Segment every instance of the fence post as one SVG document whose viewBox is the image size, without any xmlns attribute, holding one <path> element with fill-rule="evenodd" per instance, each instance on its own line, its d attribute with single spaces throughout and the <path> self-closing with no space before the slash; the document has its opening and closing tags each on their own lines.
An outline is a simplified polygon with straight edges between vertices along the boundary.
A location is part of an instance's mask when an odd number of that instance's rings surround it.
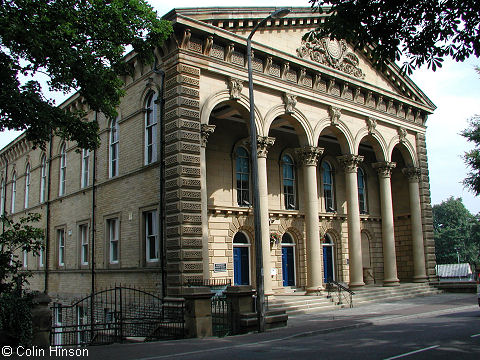
<svg viewBox="0 0 480 360">
<path fill-rule="evenodd" d="M 185 312 L 184 316 L 185 322 L 185 338 L 191 338 L 197 337 L 199 338 L 212 336 L 212 324 L 211 301 L 213 294 L 208 288 L 202 287 L 191 287 L 187 288 L 184 288 L 184 292 L 183 296 L 185 299 Z"/>
<path fill-rule="evenodd" d="M 49 305 L 51 299 L 47 294 L 43 293 L 39 293 L 33 300 L 34 305 L 32 309 L 32 320 L 33 332 L 32 345 L 42 348 L 48 348 L 50 345 L 50 335 L 52 323 L 52 315 Z"/>
<path fill-rule="evenodd" d="M 244 285 L 240 286 L 228 286 L 224 293 L 229 301 L 231 302 L 232 320 L 232 331 L 234 335 L 242 333 L 249 331 L 247 328 L 242 328 L 241 321 L 241 314 L 253 313 L 253 294 L 255 293 L 250 286 Z"/>
</svg>

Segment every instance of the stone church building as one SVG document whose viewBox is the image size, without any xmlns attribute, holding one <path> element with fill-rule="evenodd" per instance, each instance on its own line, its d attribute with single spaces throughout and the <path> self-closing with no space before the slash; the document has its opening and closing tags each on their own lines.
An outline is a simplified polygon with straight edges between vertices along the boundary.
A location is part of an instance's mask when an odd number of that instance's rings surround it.
<svg viewBox="0 0 480 360">
<path fill-rule="evenodd" d="M 22 253 L 25 268 L 34 271 L 31 287 L 62 297 L 78 297 L 91 291 L 93 275 L 96 290 L 118 284 L 130 284 L 176 296 L 188 281 L 206 279 L 230 279 L 234 284 L 255 285 L 255 261 L 249 133 L 249 108 L 246 39 L 255 25 L 276 9 L 255 7 L 174 9 L 164 16 L 173 23 L 174 33 L 157 51 L 158 66 L 166 76 L 139 61 L 133 53 L 126 55 L 134 74 L 123 78 L 126 92 L 114 120 L 89 110 L 77 93 L 60 105 L 67 110 L 80 108 L 89 111 L 88 120 L 99 122 L 101 145 L 95 152 L 76 148 L 76 144 L 55 137 L 44 151 L 35 151 L 22 135 L 0 151 L 1 210 L 16 218 L 33 211 L 42 214 L 42 227 L 46 229 L 46 248 L 38 257 Z M 321 19 L 308 8 L 294 8 L 286 18 L 269 20 L 253 37 L 253 77 L 255 97 L 255 119 L 258 131 L 258 176 L 260 196 L 264 277 L 266 294 L 285 292 L 292 287 L 317 292 L 330 278 L 356 288 L 371 284 L 393 286 L 403 282 L 426 282 L 435 278 L 435 259 L 425 136 L 427 116 L 436 108 L 426 95 L 392 63 L 383 72 L 371 66 L 368 51 L 356 52 L 344 41 L 302 38 L 307 32 L 317 27 Z M 165 196 L 161 197 L 160 169 L 165 168 Z"/>
</svg>

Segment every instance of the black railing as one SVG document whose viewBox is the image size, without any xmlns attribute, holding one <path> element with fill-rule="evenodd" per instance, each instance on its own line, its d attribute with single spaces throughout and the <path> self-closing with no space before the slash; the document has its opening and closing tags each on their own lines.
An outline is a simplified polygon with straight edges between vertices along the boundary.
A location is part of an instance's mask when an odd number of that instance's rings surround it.
<svg viewBox="0 0 480 360">
<path fill-rule="evenodd" d="M 107 344 L 117 342 L 122 342 L 130 338 L 141 338 L 145 341 L 165 339 L 178 339 L 184 337 L 184 301 L 165 301 L 153 294 L 130 287 L 115 286 L 114 288 L 97 292 L 86 297 L 70 305 L 66 305 L 57 303 L 52 306 L 52 321 L 51 346 L 81 346 Z"/>
<path fill-rule="evenodd" d="M 212 334 L 215 336 L 222 337 L 232 335 L 233 319 L 233 315 L 231 307 L 231 302 L 229 298 L 223 297 L 213 297 L 211 300 L 212 329 Z"/>
<path fill-rule="evenodd" d="M 329 280 L 326 284 L 327 298 L 331 298 L 337 305 L 343 305 L 345 299 L 351 309 L 353 306 L 353 295 L 356 295 L 353 291 L 349 289 L 345 286 L 339 283 L 334 280 Z M 336 297 L 336 302 L 334 297 Z"/>
<path fill-rule="evenodd" d="M 225 291 L 228 286 L 231 286 L 231 279 L 223 278 L 213 278 L 209 279 L 189 280 L 184 285 L 190 287 L 196 286 L 201 287 L 206 287 L 210 288 L 211 292 L 213 292 L 215 297 L 223 296 L 223 292 Z"/>
</svg>

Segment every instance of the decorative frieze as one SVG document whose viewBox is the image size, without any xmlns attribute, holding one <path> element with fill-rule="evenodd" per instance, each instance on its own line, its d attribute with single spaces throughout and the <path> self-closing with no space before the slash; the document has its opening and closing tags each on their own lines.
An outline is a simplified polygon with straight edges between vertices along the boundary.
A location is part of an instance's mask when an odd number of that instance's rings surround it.
<svg viewBox="0 0 480 360">
<path fill-rule="evenodd" d="M 360 155 L 347 154 L 347 155 L 338 156 L 337 159 L 343 168 L 346 173 L 356 173 L 357 171 L 358 166 L 364 159 L 364 157 Z"/>
<path fill-rule="evenodd" d="M 381 162 L 377 162 L 372 164 L 372 167 L 377 170 L 379 177 L 383 178 L 387 178 L 391 177 L 391 171 L 396 167 L 396 163 L 394 162 L 390 162 L 385 161 Z"/>
<path fill-rule="evenodd" d="M 324 149 L 319 147 L 307 146 L 304 147 L 295 149 L 295 153 L 299 162 L 303 165 L 308 166 L 317 166 L 318 160 L 318 159 L 323 153 Z"/>
</svg>

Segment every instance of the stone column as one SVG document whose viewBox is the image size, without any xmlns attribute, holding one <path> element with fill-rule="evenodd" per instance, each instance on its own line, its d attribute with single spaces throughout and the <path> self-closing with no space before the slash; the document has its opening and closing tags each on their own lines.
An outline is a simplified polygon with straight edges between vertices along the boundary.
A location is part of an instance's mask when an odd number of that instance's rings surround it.
<svg viewBox="0 0 480 360">
<path fill-rule="evenodd" d="M 394 227 L 393 208 L 391 190 L 391 171 L 397 164 L 393 162 L 380 162 L 372 164 L 377 170 L 379 178 L 382 224 L 382 234 L 384 263 L 384 286 L 395 286 L 399 285 L 399 280 L 397 274 L 396 255 L 395 244 Z"/>
<path fill-rule="evenodd" d="M 209 288 L 199 287 L 192 287 L 190 288 L 185 288 L 183 296 L 185 299 L 185 312 L 184 316 L 185 324 L 185 332 L 186 338 L 200 338 L 212 336 L 212 328 L 211 299 L 214 294 L 210 290 Z"/>
<path fill-rule="evenodd" d="M 201 124 L 201 139 L 200 158 L 201 190 L 201 206 L 202 228 L 202 245 L 203 267 L 203 275 L 204 279 L 208 279 L 210 277 L 209 270 L 209 264 L 208 229 L 208 203 L 207 186 L 206 163 L 206 148 L 209 135 L 213 133 L 215 129 L 215 125 Z"/>
<path fill-rule="evenodd" d="M 358 197 L 357 168 L 359 163 L 363 161 L 363 156 L 349 154 L 337 157 L 338 161 L 342 164 L 345 172 L 346 186 L 347 208 L 348 237 L 349 255 L 350 287 L 359 287 L 364 286 L 363 277 L 363 270 L 361 246 L 360 215 Z"/>
<path fill-rule="evenodd" d="M 409 189 L 410 209 L 412 233 L 412 241 L 413 257 L 414 269 L 413 282 L 425 282 L 427 277 L 425 267 L 425 260 L 424 247 L 422 223 L 420 201 L 419 187 L 420 169 L 415 167 L 410 167 L 403 169 L 403 173 L 408 177 L 409 183 Z"/>
<path fill-rule="evenodd" d="M 317 191 L 317 166 L 318 158 L 323 152 L 323 148 L 307 146 L 296 150 L 297 155 L 302 166 L 304 181 L 305 193 L 304 197 L 305 205 L 306 246 L 307 264 L 307 292 L 313 293 L 323 288 L 322 261 L 321 248 L 319 232 L 318 198 Z"/>
<path fill-rule="evenodd" d="M 261 242 L 262 244 L 263 267 L 264 275 L 264 291 L 265 295 L 273 295 L 271 275 L 271 259 L 270 238 L 269 223 L 268 200 L 267 171 L 267 157 L 268 149 L 274 144 L 275 138 L 267 137 L 257 136 L 258 175 L 259 199 L 260 211 L 261 209 L 260 218 L 260 222 L 262 238 Z"/>
</svg>

